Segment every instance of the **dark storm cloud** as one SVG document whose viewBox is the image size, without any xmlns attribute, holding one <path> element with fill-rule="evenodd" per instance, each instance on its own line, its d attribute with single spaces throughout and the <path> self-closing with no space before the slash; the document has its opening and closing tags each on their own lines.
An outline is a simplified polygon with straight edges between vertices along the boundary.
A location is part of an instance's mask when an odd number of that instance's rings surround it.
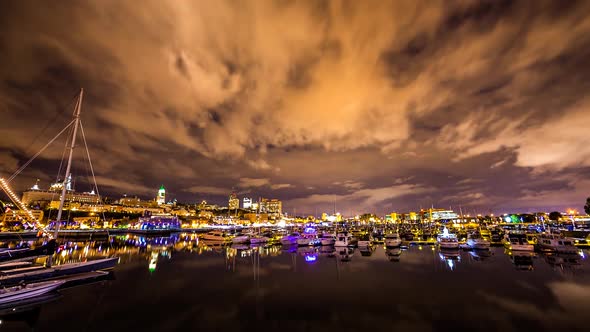
<svg viewBox="0 0 590 332">
<path fill-rule="evenodd" d="M 109 194 L 135 193 L 149 198 L 162 182 L 179 199 L 193 202 L 203 198 L 222 201 L 232 189 L 251 196 L 271 196 L 284 199 L 287 211 L 333 210 L 334 202 L 345 212 L 406 210 L 429 206 L 466 206 L 483 210 L 558 208 L 581 202 L 587 193 L 590 162 L 589 108 L 590 4 L 584 1 L 410 1 L 337 1 L 305 2 L 254 1 L 176 2 L 143 1 L 139 8 L 135 2 L 105 1 L 40 4 L 33 1 L 6 1 L 0 4 L 0 103 L 2 136 L 0 164 L 2 175 L 9 174 L 66 123 L 72 108 L 66 107 L 79 87 L 85 87 L 83 121 L 101 186 Z M 63 145 L 50 148 L 14 185 L 21 190 L 37 178 L 50 182 L 63 152 Z"/>
</svg>

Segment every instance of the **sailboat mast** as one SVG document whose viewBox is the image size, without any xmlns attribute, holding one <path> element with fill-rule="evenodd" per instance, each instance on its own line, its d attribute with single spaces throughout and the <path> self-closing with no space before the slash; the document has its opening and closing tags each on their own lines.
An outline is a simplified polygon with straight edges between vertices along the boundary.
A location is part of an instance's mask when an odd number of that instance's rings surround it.
<svg viewBox="0 0 590 332">
<path fill-rule="evenodd" d="M 68 160 L 63 183 L 62 184 L 62 190 L 58 212 L 56 221 L 57 223 L 55 230 L 54 237 L 57 238 L 60 226 L 61 218 L 63 210 L 63 206 L 65 201 L 67 186 L 67 182 L 69 181 L 73 154 L 80 118 L 81 107 L 83 95 L 83 89 L 81 89 L 77 103 L 74 112 L 73 116 L 74 120 L 74 127 L 70 146 Z"/>
</svg>

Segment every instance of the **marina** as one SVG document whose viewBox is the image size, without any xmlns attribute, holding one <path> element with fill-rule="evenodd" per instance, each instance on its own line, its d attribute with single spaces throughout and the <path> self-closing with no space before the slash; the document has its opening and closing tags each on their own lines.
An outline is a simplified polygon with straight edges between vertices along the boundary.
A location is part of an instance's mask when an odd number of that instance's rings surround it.
<svg viewBox="0 0 590 332">
<path fill-rule="evenodd" d="M 590 285 L 590 97 L 590 1 L 427 1 L 423 0 L 235 1 L 34 1 L 0 0 L 0 64 L 0 171 L 0 332 L 296 331 L 301 332 L 589 331 Z"/>
<path fill-rule="evenodd" d="M 590 305 L 589 250 L 580 248 L 575 254 L 509 251 L 501 245 L 482 250 L 442 249 L 435 245 L 410 244 L 406 241 L 398 247 L 389 248 L 382 244 L 372 244 L 368 247 L 305 246 L 274 244 L 236 244 L 225 241 L 206 241 L 191 233 L 179 233 L 168 237 L 147 238 L 132 234 L 111 236 L 108 241 L 68 242 L 53 257 L 57 265 L 109 256 L 119 257 L 120 263 L 109 272 L 89 272 L 61 279 L 66 285 L 59 292 L 60 297 L 46 303 L 42 296 L 37 306 L 29 303 L 27 311 L 14 315 L 0 312 L 2 327 L 14 331 L 52 331 L 52 322 L 59 319 L 62 331 L 74 331 L 84 325 L 88 331 L 139 329 L 149 331 L 168 330 L 173 323 L 174 329 L 223 328 L 272 330 L 278 328 L 289 330 L 318 329 L 336 330 L 365 327 L 377 331 L 391 330 L 391 325 L 421 331 L 443 329 L 451 318 L 455 329 L 495 330 L 508 327 L 516 328 L 525 320 L 541 331 L 567 327 L 576 328 L 585 324 L 584 307 Z M 169 318 L 164 322 L 135 319 L 140 313 L 144 315 L 164 315 Z M 107 317 L 118 322 L 115 327 L 106 321 Z M 362 299 L 363 305 L 356 305 L 351 299 Z M 552 303 L 551 307 L 537 306 L 548 301 Z M 292 325 L 293 314 L 298 317 L 296 326 Z M 500 271 L 490 278 L 489 271 Z M 534 314 L 535 323 L 527 321 Z"/>
</svg>

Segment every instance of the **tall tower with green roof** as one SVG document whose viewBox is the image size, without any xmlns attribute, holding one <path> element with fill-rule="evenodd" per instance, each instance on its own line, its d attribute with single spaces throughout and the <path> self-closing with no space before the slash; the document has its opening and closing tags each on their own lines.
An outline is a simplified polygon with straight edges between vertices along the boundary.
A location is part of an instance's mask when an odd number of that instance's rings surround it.
<svg viewBox="0 0 590 332">
<path fill-rule="evenodd" d="M 161 185 L 160 190 L 159 188 L 156 200 L 157 204 L 160 205 L 165 204 L 165 189 L 163 185 Z"/>
</svg>

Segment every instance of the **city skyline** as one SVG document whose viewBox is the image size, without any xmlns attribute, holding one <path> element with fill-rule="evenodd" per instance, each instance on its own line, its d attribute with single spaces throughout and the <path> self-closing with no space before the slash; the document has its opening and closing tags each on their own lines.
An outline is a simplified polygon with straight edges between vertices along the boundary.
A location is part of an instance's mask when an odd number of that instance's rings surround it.
<svg viewBox="0 0 590 332">
<path fill-rule="evenodd" d="M 238 196 L 271 197 L 283 200 L 283 210 L 312 214 L 316 211 L 331 211 L 335 201 L 341 213 L 410 211 L 425 207 L 462 207 L 484 213 L 523 212 L 575 209 L 581 211 L 590 187 L 590 99 L 586 96 L 590 86 L 590 25 L 583 18 L 590 8 L 588 2 L 572 2 L 568 7 L 558 2 L 478 2 L 434 4 L 423 2 L 211 2 L 169 2 L 145 1 L 140 11 L 133 3 L 57 3 L 46 9 L 32 2 L 5 2 L 0 5 L 0 63 L 0 99 L 2 139 L 0 143 L 0 177 L 10 176 L 68 122 L 73 109 L 69 103 L 82 86 L 85 90 L 82 117 L 101 195 L 153 197 L 162 183 L 170 196 L 186 203 L 204 199 L 224 203 L 235 187 Z M 11 183 L 19 194 L 39 180 L 48 185 L 56 179 L 64 146 L 61 139 Z M 84 158 L 80 148 L 75 157 L 74 175 L 85 179 Z"/>
</svg>

